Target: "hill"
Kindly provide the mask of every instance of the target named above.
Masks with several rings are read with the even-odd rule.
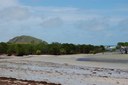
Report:
[[[47,45],[47,42],[46,41],[42,41],[42,40],[31,36],[21,35],[23,36],[18,36],[13,38],[8,41],[8,43],[22,43],[23,44],[32,43],[36,44],[41,43],[46,43]]]

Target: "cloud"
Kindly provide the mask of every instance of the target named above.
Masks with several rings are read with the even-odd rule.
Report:
[[[15,6],[18,6],[19,4],[18,0],[0,0],[0,9],[3,8]]]
[[[66,12],[67,13],[71,13],[75,12],[79,10],[78,8],[68,7],[52,7],[40,6],[42,7],[38,6],[40,7],[36,6],[38,7],[30,7],[31,10],[31,8],[38,11],[50,12],[55,13],[62,13],[62,14]]]
[[[27,8],[19,7],[8,7],[10,8],[5,8],[2,10],[0,10],[0,19],[3,20],[9,21],[12,20],[10,21],[15,20],[21,20],[29,18],[31,14],[30,14],[28,9]]]
[[[107,29],[107,27],[108,29],[110,25],[109,21],[110,23],[109,17],[104,17],[100,18],[96,18],[85,20],[77,21],[75,24],[76,28],[81,29],[87,31],[102,31]]]
[[[56,28],[57,26],[57,28],[61,26],[62,26],[63,22],[63,20],[58,17],[54,17],[56,18],[51,18],[44,20],[41,24],[42,27],[45,28]]]

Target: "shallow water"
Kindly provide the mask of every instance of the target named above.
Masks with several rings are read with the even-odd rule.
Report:
[[[128,63],[128,60],[115,59],[104,59],[92,58],[78,58],[77,61],[83,61],[87,62],[85,61],[95,62],[99,62],[112,63]]]

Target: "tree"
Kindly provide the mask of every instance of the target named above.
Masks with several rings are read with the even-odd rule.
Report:
[[[23,48],[21,44],[16,44],[15,51],[16,49],[16,56],[23,56],[24,55]]]
[[[117,44],[117,48],[121,50],[120,51],[123,55],[123,53],[127,54],[128,52],[128,42],[120,42]]]
[[[16,54],[15,45],[16,44],[8,44],[8,47],[7,52],[8,56],[11,56],[12,54]]]
[[[41,53],[40,49],[39,51],[38,49],[36,52],[36,55],[40,55]]]
[[[49,51],[48,53],[55,55],[59,55],[60,54],[60,50],[61,44],[56,42],[53,43],[48,45]]]
[[[2,42],[0,44],[0,54],[6,54],[7,52],[8,45],[6,43]]]

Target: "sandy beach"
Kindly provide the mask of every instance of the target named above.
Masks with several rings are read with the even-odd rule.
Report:
[[[14,78],[22,80],[23,80],[44,81],[48,83],[52,83],[64,85],[128,85],[128,55],[122,54],[110,53],[107,53],[103,54],[95,54],[97,55],[90,54],[86,54],[66,55],[61,55],[57,56],[53,55],[32,55],[21,57],[12,56],[8,57],[6,55],[2,55],[0,61],[0,77]]]

